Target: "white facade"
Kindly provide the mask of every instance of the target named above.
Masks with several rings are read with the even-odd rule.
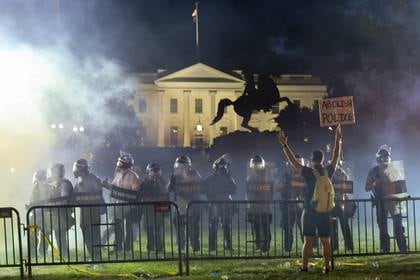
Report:
[[[144,145],[161,147],[176,146],[188,147],[195,146],[211,146],[215,137],[238,130],[245,130],[240,125],[243,119],[233,111],[233,106],[229,106],[221,121],[213,126],[209,125],[216,114],[218,102],[225,97],[233,101],[242,95],[245,82],[239,70],[229,73],[221,71],[201,63],[198,63],[175,72],[161,71],[153,73],[132,74],[140,80],[138,90],[131,103],[139,119],[145,128],[145,136],[143,140]],[[311,107],[319,100],[327,95],[327,88],[318,79],[308,75],[282,75],[278,77],[274,77],[281,95],[289,97],[293,102],[299,102],[302,106]],[[277,114],[276,110],[272,113],[266,113],[260,112],[253,114],[250,124],[261,131],[268,130],[275,130],[277,126],[273,119]],[[278,109],[282,109],[286,105],[282,104]]]

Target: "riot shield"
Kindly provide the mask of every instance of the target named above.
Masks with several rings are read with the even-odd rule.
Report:
[[[406,182],[404,166],[403,161],[393,161],[388,163],[385,168],[380,170],[384,173],[383,174],[389,183],[390,184],[385,184],[385,194],[390,195],[398,195],[395,197],[403,196],[407,194]]]

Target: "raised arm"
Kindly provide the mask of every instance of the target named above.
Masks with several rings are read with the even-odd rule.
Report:
[[[293,168],[300,174],[302,170],[303,167],[295,157],[293,152],[289,146],[287,142],[287,138],[283,130],[280,130],[279,135],[279,141],[283,148],[283,152],[285,153],[286,157]]]
[[[342,126],[338,125],[335,131],[335,144],[333,154],[331,161],[331,165],[334,169],[335,170],[337,166],[341,154],[342,146],[342,134],[341,127]]]

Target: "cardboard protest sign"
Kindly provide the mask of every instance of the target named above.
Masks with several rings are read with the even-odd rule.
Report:
[[[339,124],[343,125],[348,124],[354,124],[355,122],[354,105],[353,100],[353,96],[343,96],[345,97],[329,98],[319,101],[320,127],[330,126],[334,126]]]

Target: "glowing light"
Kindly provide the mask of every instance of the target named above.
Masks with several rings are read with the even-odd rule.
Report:
[[[202,132],[203,130],[203,126],[201,124],[197,124],[196,126],[196,130],[199,132]]]
[[[56,127],[56,124],[51,124],[51,128],[54,129],[56,129],[57,125]]]
[[[73,132],[78,132],[79,130],[77,126],[74,126],[73,128]]]
[[[15,168],[13,166],[11,169],[10,167],[10,172],[13,173],[15,172]]]
[[[83,126],[80,126],[79,129],[80,132],[84,132],[85,130]]]
[[[332,127],[328,127],[328,128],[331,132],[333,129]]]
[[[19,47],[14,49],[0,49],[0,61],[2,62],[0,66],[0,77],[2,77],[2,82],[0,85],[0,89],[3,94],[0,106],[0,112],[4,116],[16,117],[16,114],[11,113],[15,108],[19,108],[19,119],[32,119],[34,115],[37,116],[36,106],[34,106],[40,99],[42,95],[42,89],[47,87],[48,84],[51,83],[53,73],[49,63],[40,56],[27,47]],[[24,122],[18,122],[25,126]]]
[[[309,142],[309,138],[307,137],[305,137],[304,140],[305,143]]]
[[[65,126],[61,123],[57,126],[61,129],[65,128],[63,127]]]

